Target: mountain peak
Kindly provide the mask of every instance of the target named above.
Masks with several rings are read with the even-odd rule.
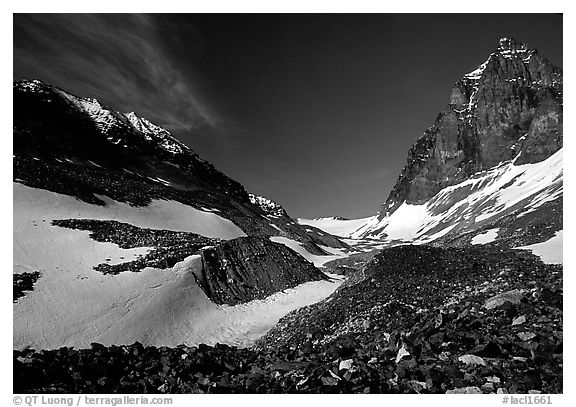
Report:
[[[522,58],[524,62],[528,62],[531,56],[537,53],[535,49],[531,49],[524,43],[513,38],[509,37],[504,37],[499,40],[499,44],[496,53],[505,58],[509,58],[518,57]]]
[[[527,45],[511,37],[504,37],[499,40],[498,51],[502,52],[503,51],[525,51],[529,49]]]
[[[454,84],[447,107],[442,110],[435,121],[414,144],[409,153],[407,163],[379,214],[381,219],[395,211],[404,202],[411,205],[422,205],[444,188],[462,182],[478,172],[490,169],[502,163],[517,158],[516,164],[536,163],[545,160],[562,147],[562,71],[525,44],[511,37],[504,37],[499,40],[498,48],[475,70],[466,74]]]

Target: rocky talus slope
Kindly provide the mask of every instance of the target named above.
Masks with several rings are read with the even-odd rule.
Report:
[[[562,322],[562,275],[560,266],[545,265],[528,253],[497,248],[443,249],[424,246],[400,246],[383,251],[333,295],[321,302],[289,314],[252,349],[240,349],[223,345],[168,348],[143,347],[139,344],[107,347],[95,344],[89,349],[63,348],[51,351],[14,350],[14,392],[225,393],[235,392],[364,393],[557,393],[562,391],[563,345]]]

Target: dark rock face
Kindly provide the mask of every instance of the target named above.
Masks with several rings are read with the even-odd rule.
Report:
[[[380,211],[381,218],[392,212],[404,201],[413,204],[422,204],[445,187],[459,183],[473,174],[517,157],[516,164],[533,163],[544,160],[563,146],[562,120],[563,114],[562,71],[532,49],[512,39],[502,38],[497,49],[484,64],[455,83],[448,106],[439,114],[433,126],[426,130],[409,151],[407,163],[396,184]]]
[[[310,281],[316,281],[328,278],[312,265],[286,246],[263,239],[252,237],[246,237],[224,242],[212,247],[206,248],[201,251],[202,259],[202,270],[196,274],[197,282],[211,300],[219,304],[227,304],[232,305],[256,299],[262,299],[276,292]]]

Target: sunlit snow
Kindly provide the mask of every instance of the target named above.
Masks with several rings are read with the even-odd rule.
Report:
[[[96,264],[107,262],[111,264],[132,260],[135,256],[145,254],[149,248],[121,249],[116,244],[96,242],[89,237],[90,232],[51,226],[50,220],[70,218],[113,219],[143,227],[190,231],[221,238],[231,238],[244,235],[242,231],[229,221],[213,213],[199,211],[176,202],[158,201],[148,207],[137,208],[107,199],[107,206],[103,207],[88,204],[68,196],[27,187],[16,183],[14,187],[14,273],[38,271],[42,273],[31,292],[27,292],[13,307],[14,334],[13,345],[19,349],[28,346],[38,349],[65,346],[88,347],[92,341],[107,344],[120,344],[138,341],[146,345],[173,346],[184,343],[189,345],[223,343],[247,346],[273,327],[282,316],[295,309],[322,300],[333,292],[341,283],[340,279],[306,283],[263,299],[235,306],[219,306],[209,300],[197,284],[192,271],[200,267],[199,256],[191,256],[167,270],[147,268],[138,273],[126,272],[115,275],[104,275],[92,269]]]
[[[344,220],[331,217],[326,217],[328,218],[312,219],[297,218],[297,222],[301,225],[313,226],[330,234],[342,237],[348,237],[360,227],[361,227],[374,217],[370,217],[355,219],[348,219]]]
[[[498,235],[499,228],[493,228],[495,229],[490,229],[483,233],[477,235],[472,238],[471,243],[471,244],[476,245],[489,243],[494,241]]]
[[[540,257],[543,262],[549,264],[563,264],[563,230],[556,232],[555,236],[548,240],[544,242],[521,247],[517,247],[516,249],[523,249],[532,251],[532,253]]]
[[[444,188],[423,205],[414,205],[404,202],[389,216],[380,219],[376,217],[370,219],[350,236],[353,238],[376,237],[389,240],[396,239],[424,243],[438,238],[456,228],[474,224],[480,225],[487,221],[494,221],[516,209],[520,210],[519,216],[528,213],[545,203],[561,197],[563,190],[563,148],[540,163],[516,165],[512,162],[504,163],[492,169],[478,173],[469,179],[458,184]]]

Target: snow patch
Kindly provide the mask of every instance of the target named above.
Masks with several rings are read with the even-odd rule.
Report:
[[[340,280],[309,282],[273,295],[268,298],[234,306],[218,306],[207,298],[194,279],[193,271],[201,266],[200,256],[194,255],[177,264],[172,269],[164,270],[148,268],[139,273],[122,273],[116,276],[105,276],[85,269],[67,270],[44,270],[34,290],[14,305],[14,332],[13,345],[17,350],[28,346],[38,349],[54,349],[62,346],[89,347],[91,342],[99,342],[105,345],[128,344],[138,341],[145,345],[168,346],[224,343],[239,346],[250,346],[276,324],[280,318],[293,310],[319,301],[327,297],[341,284]]]
[[[19,349],[26,347],[51,349],[63,346],[89,347],[92,342],[110,344],[128,344],[138,341],[146,345],[166,346],[225,343],[238,346],[248,346],[274,326],[278,320],[292,310],[317,302],[327,297],[341,284],[341,280],[309,282],[263,299],[235,306],[218,306],[208,299],[196,282],[194,272],[200,265],[200,256],[194,255],[166,270],[146,268],[139,272],[124,272],[117,275],[105,275],[93,270],[94,266],[101,263],[116,264],[129,261],[148,252],[149,248],[144,247],[124,250],[112,243],[95,241],[89,237],[90,232],[51,226],[52,219],[75,218],[114,219],[141,227],[197,232],[231,238],[243,235],[241,230],[214,214],[199,211],[175,202],[160,201],[148,207],[137,208],[107,199],[107,206],[103,207],[88,204],[68,196],[14,184],[14,240],[13,263],[15,272],[39,271],[43,274],[33,289],[13,305],[13,347]]]
[[[92,205],[70,196],[39,189],[32,188],[15,182],[13,188],[14,210],[14,237],[29,235],[34,236],[36,231],[28,227],[33,220],[40,222],[44,219],[48,224],[51,220],[72,218],[79,219],[89,219],[114,220],[127,223],[141,228],[162,229],[195,233],[204,236],[229,240],[247,235],[231,221],[213,213],[204,212],[176,201],[155,200],[149,205],[141,207],[133,207],[127,204],[115,201],[106,196],[96,195],[105,202],[105,206]]]
[[[497,238],[498,234],[499,228],[493,228],[495,229],[490,229],[483,233],[477,235],[472,238],[471,243],[471,244],[475,245],[484,244],[492,242]]]
[[[534,254],[540,257],[543,262],[547,264],[563,264],[563,230],[556,232],[555,236],[545,242],[514,248],[519,249],[530,250]]]

